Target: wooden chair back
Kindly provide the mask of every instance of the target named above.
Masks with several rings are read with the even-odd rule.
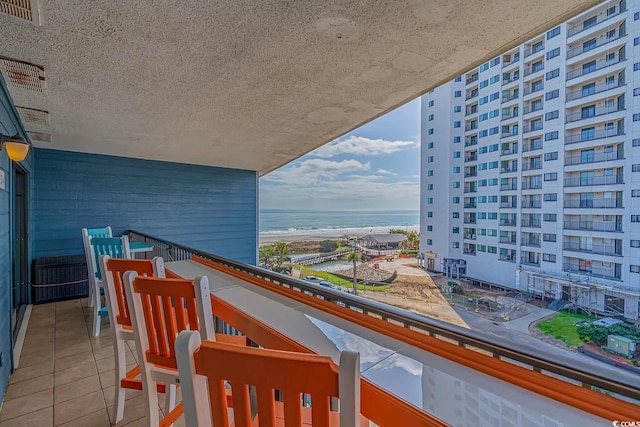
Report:
[[[89,237],[89,241],[91,260],[96,279],[102,280],[102,278],[99,266],[99,259],[101,255],[107,255],[112,258],[130,258],[129,245],[128,236],[122,236],[120,237]]]
[[[230,382],[233,399],[233,421],[235,427],[248,427],[252,425],[249,391],[250,384],[256,388],[258,422],[261,427],[273,427],[277,425],[294,426],[310,425],[320,427],[335,425],[338,420],[341,427],[355,427],[360,422],[360,392],[359,353],[341,352],[339,368],[328,356],[229,345],[218,342],[201,342],[200,335],[187,331],[180,334],[176,343],[180,381],[182,389],[186,424],[192,426],[229,426],[229,417],[225,395],[225,383]],[[340,414],[330,411],[330,397],[340,397]],[[311,410],[302,406],[302,394],[311,394]],[[281,390],[283,402],[275,402],[274,390]]]

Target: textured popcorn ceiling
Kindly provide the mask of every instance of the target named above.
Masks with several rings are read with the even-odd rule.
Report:
[[[52,143],[33,142],[38,147],[255,170],[264,174],[342,135],[501,52],[597,3],[593,0],[341,0],[328,1],[242,0],[122,1],[40,0],[39,25],[0,13],[0,55],[44,67],[45,93],[9,85],[16,106],[49,111],[49,125],[29,124],[27,130],[51,135]]]

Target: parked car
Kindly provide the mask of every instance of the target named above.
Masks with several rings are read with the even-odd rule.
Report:
[[[306,276],[303,280],[307,281],[307,282],[316,284],[337,290],[341,290],[341,288],[321,278],[314,276]]]

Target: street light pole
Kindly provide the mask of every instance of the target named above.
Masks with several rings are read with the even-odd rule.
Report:
[[[352,248],[353,268],[353,290],[355,295],[357,295],[357,275],[356,254],[356,240],[352,240]]]

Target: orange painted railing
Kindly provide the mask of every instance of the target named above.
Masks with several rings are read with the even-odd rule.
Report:
[[[468,349],[442,340],[350,309],[262,279],[195,255],[192,260],[234,277],[375,331],[483,373],[591,414],[610,420],[640,419],[640,406],[557,379]],[[420,410],[410,405],[363,379],[363,414],[379,425],[446,425]],[[287,346],[285,350],[309,351],[266,325],[262,325],[255,319],[228,305],[225,310],[220,300],[214,303],[216,315],[220,309],[220,317],[249,336],[249,338],[266,347],[260,340],[265,340],[272,344]],[[391,408],[381,411],[382,403],[377,400],[381,396],[372,392],[370,386],[392,399],[397,399],[405,405],[394,402]],[[366,405],[367,401],[364,396],[371,396],[376,404]],[[401,424],[398,417],[406,415],[411,418]],[[411,408],[417,413],[411,414]],[[426,424],[436,422],[440,424]]]

